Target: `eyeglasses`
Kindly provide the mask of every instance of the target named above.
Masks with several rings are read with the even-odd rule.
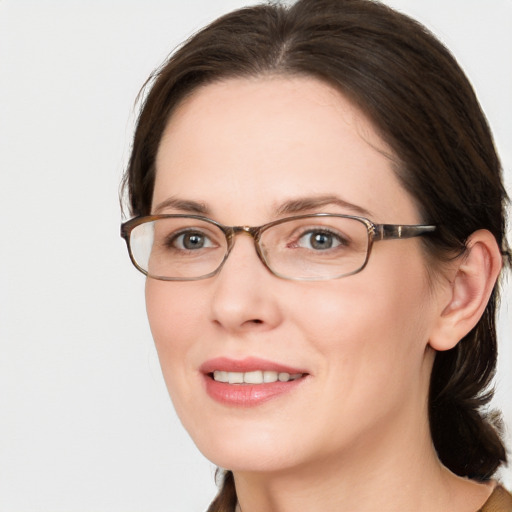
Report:
[[[121,225],[121,236],[125,239],[131,260],[137,269],[151,278],[170,281],[182,281],[206,279],[218,273],[228,257],[234,245],[236,234],[245,233],[253,238],[257,255],[270,272],[278,277],[293,280],[323,280],[336,279],[357,273],[366,266],[374,242],[389,239],[404,239],[423,235],[435,231],[436,225],[405,225],[375,224],[366,218],[339,214],[316,213],[280,219],[258,227],[238,226],[225,226],[209,218],[193,215],[160,215],[136,217]]]

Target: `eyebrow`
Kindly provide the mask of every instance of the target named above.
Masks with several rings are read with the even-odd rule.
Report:
[[[285,202],[274,209],[276,216],[299,214],[318,209],[327,206],[333,205],[351,211],[355,214],[371,218],[373,217],[371,212],[359,206],[344,200],[334,195],[324,195],[320,196],[312,196],[296,198]],[[206,203],[190,200],[180,199],[176,197],[170,197],[159,203],[153,211],[153,214],[159,214],[168,209],[172,209],[187,213],[208,216],[211,212]]]
[[[276,211],[278,215],[289,214],[296,214],[332,205],[347,209],[359,215],[372,218],[373,214],[369,211],[359,206],[344,200],[334,195],[323,195],[319,196],[302,197],[287,201],[278,207]]]
[[[168,209],[172,209],[182,211],[187,213],[203,215],[209,215],[210,211],[205,203],[189,200],[180,199],[175,197],[170,197],[157,205],[153,211],[153,214],[159,214]]]

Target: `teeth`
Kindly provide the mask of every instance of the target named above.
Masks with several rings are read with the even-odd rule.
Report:
[[[260,370],[248,372],[229,372],[217,370],[213,372],[213,377],[215,381],[232,384],[254,384],[271,383],[279,381],[282,382],[286,382],[300,378],[303,374],[300,373],[296,374],[290,374],[285,372],[265,371]]]
[[[240,373],[230,372],[228,372],[228,382],[231,384],[242,384],[244,381],[244,374]]]
[[[214,374],[214,380],[221,382],[228,382],[228,372],[222,371],[215,371]]]
[[[259,384],[264,382],[263,373],[262,371],[253,371],[251,372],[247,372],[244,374],[238,374],[242,376],[243,383],[244,382],[250,384]]]
[[[272,382],[276,382],[278,379],[278,373],[274,371],[264,371],[263,374],[263,382],[267,383]]]

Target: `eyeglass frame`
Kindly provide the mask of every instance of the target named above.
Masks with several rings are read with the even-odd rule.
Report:
[[[376,224],[365,217],[342,214],[320,213],[313,213],[282,218],[259,226],[226,226],[210,218],[198,215],[178,214],[165,214],[137,216],[121,224],[120,235],[125,240],[131,261],[140,272],[151,278],[164,281],[196,281],[210,278],[219,273],[228,258],[235,243],[235,235],[244,233],[252,237],[257,255],[264,266],[275,276],[283,279],[297,281],[318,281],[339,279],[361,272],[367,265],[374,242],[384,240],[407,239],[431,233],[437,229],[436,225],[420,224],[409,225],[405,224]],[[317,278],[295,278],[286,276],[274,271],[265,259],[259,244],[262,233],[273,226],[290,221],[308,218],[321,218],[330,217],[353,219],[367,225],[368,244],[364,263],[356,270],[333,277]],[[210,273],[197,277],[168,277],[151,275],[136,262],[131,249],[130,236],[133,229],[142,224],[167,218],[183,218],[199,220],[217,226],[224,234],[227,244],[226,252],[218,267]]]

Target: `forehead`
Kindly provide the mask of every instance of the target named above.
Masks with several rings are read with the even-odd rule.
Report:
[[[252,142],[267,145],[267,149],[293,137],[299,142],[309,139],[316,133],[318,139],[323,138],[338,137],[341,124],[361,140],[375,149],[390,155],[391,151],[377,134],[370,120],[340,92],[326,83],[312,77],[301,77],[270,76],[266,77],[243,78],[220,81],[200,87],[182,101],[172,115],[163,134],[160,148],[178,137],[200,136],[207,133],[211,136],[202,142],[202,146],[215,145],[226,143],[244,141],[246,134],[258,135]],[[230,137],[227,141],[224,130],[231,130]],[[237,129],[243,129],[236,136]],[[280,133],[281,137],[275,138]]]
[[[387,195],[388,212],[397,209],[396,216],[405,212],[396,206],[411,202],[395,176],[389,150],[365,115],[333,87],[313,78],[299,77],[268,77],[249,79],[234,79],[210,84],[199,89],[181,103],[171,118],[162,137],[156,161],[156,177],[153,206],[173,195],[214,204],[213,208],[228,197],[243,211],[267,208],[267,214],[275,204],[306,194],[313,195],[340,194],[343,199],[353,203],[362,202],[361,207],[373,211],[379,197]],[[396,200],[401,194],[406,201]]]

